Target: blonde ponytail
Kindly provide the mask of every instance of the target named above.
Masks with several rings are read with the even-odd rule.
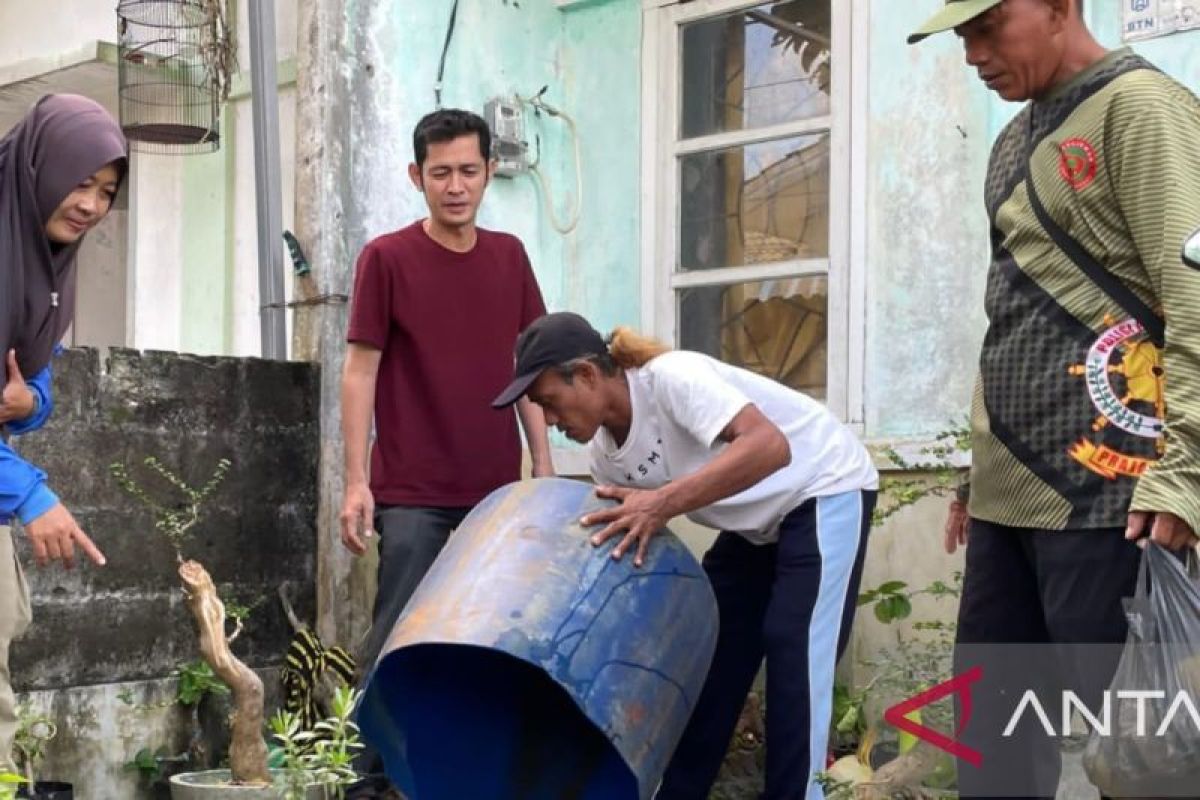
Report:
[[[643,366],[652,359],[664,353],[669,352],[670,348],[654,339],[642,336],[627,327],[622,326],[613,330],[608,339],[608,345],[609,353],[616,365],[622,369],[629,369]]]

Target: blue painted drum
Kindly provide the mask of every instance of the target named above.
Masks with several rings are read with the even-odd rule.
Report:
[[[683,544],[667,530],[654,538],[643,567],[634,568],[631,553],[618,562],[608,556],[616,541],[595,549],[578,520],[586,513],[612,504],[597,498],[590,484],[558,478],[513,483],[494,492],[467,516],[410,600],[372,672],[357,716],[365,738],[381,752],[389,778],[412,800],[619,800],[653,795],[701,690],[715,647],[718,622],[715,600],[705,574]]]

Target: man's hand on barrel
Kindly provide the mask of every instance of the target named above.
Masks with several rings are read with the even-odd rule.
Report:
[[[636,544],[634,567],[642,567],[651,538],[664,527],[670,518],[666,496],[663,492],[612,486],[597,487],[596,494],[602,498],[618,500],[621,505],[589,513],[580,519],[583,526],[606,525],[604,529],[592,536],[590,541],[595,547],[624,533],[622,540],[611,552],[613,560],[620,560],[624,553]]]

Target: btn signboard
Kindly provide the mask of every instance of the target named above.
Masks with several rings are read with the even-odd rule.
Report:
[[[1200,28],[1200,0],[1122,0],[1123,12],[1123,24],[1122,28],[1124,41],[1139,41],[1193,28]]]

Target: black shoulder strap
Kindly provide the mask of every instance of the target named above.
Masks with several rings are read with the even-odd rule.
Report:
[[[1062,252],[1095,284],[1127,313],[1139,322],[1153,343],[1161,349],[1165,341],[1165,321],[1147,305],[1130,289],[1097,261],[1083,246],[1056,223],[1045,208],[1038,196],[1030,169],[1025,182],[1032,207],[1040,223]]]

